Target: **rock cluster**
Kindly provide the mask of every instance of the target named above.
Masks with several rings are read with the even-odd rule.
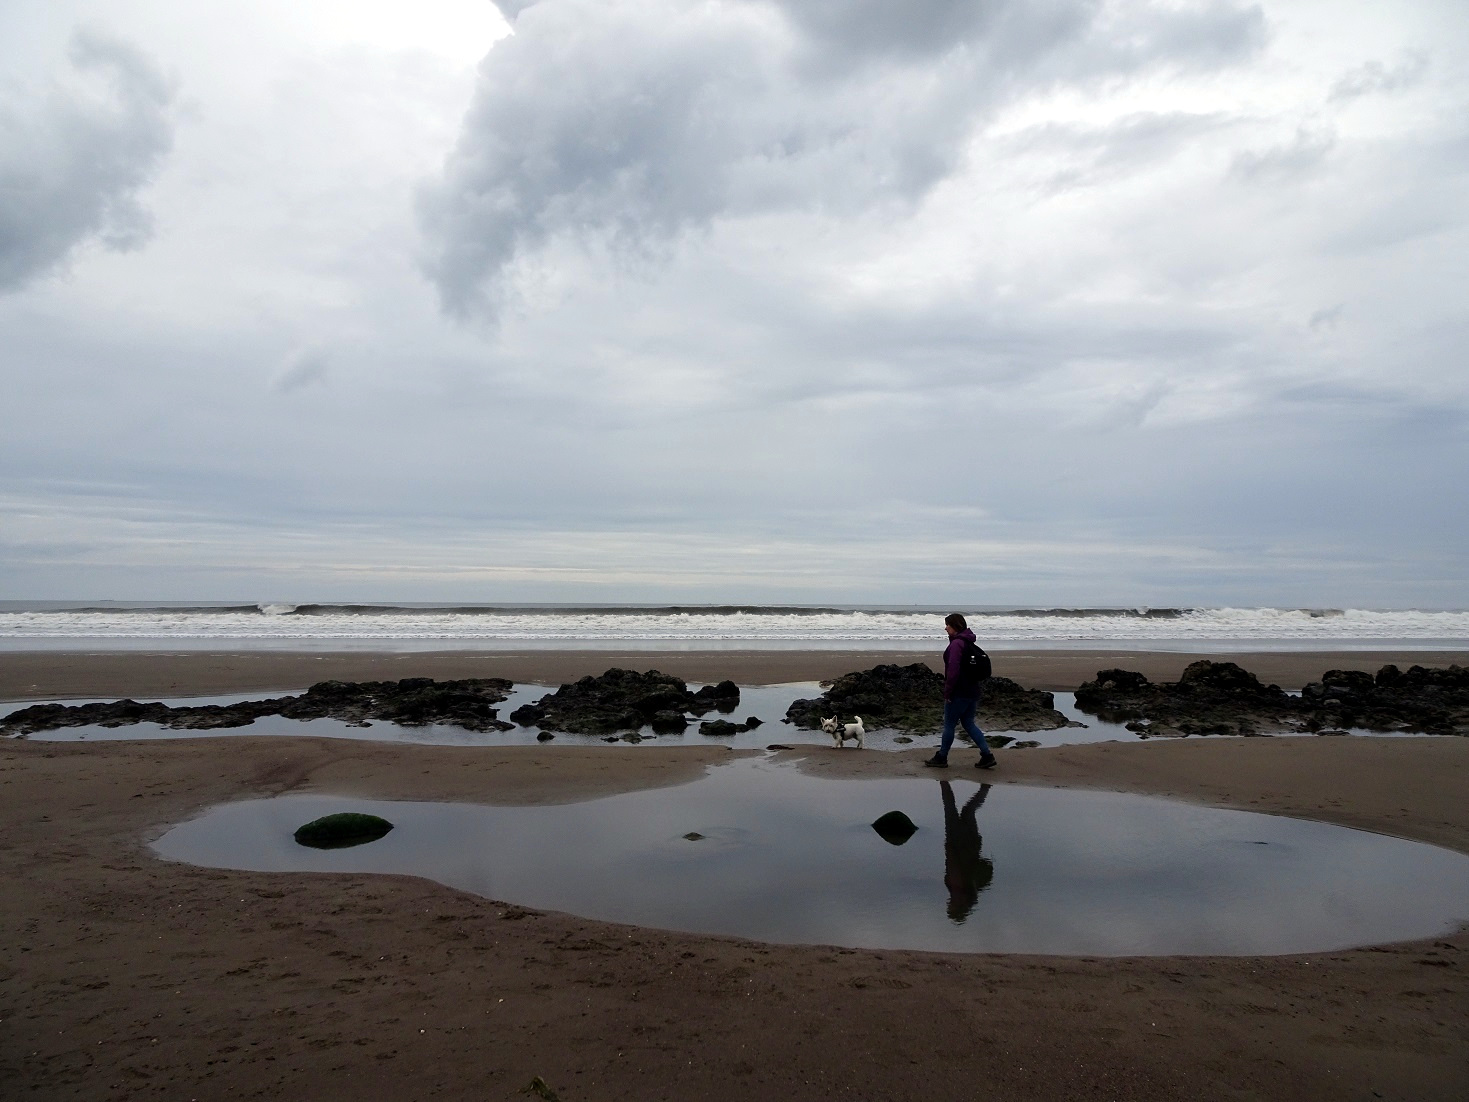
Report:
[[[513,683],[500,677],[438,681],[428,678],[409,678],[396,681],[358,682],[325,681],[299,695],[226,704],[172,707],[161,703],[142,703],[128,699],[112,702],[70,706],[53,704],[33,705],[11,713],[0,723],[0,734],[21,735],[58,728],[97,725],[111,728],[149,721],[170,729],[205,730],[246,726],[261,718],[277,716],[295,720],[330,718],[363,725],[374,719],[412,727],[443,723],[475,731],[505,731],[514,726],[498,718],[496,705],[504,701]]]
[[[587,676],[514,711],[510,718],[518,724],[577,734],[605,734],[651,726],[656,733],[681,733],[689,723],[687,715],[701,716],[715,710],[727,714],[740,704],[739,686],[728,680],[690,692],[682,679],[656,671],[641,672],[612,667],[600,676]]]
[[[1403,672],[1396,665],[1385,665],[1374,676],[1361,671],[1328,670],[1320,681],[1307,684],[1301,694],[1302,705],[1312,710],[1307,722],[1310,730],[1351,727],[1385,731],[1398,730],[1447,735],[1469,735],[1469,668],[1454,665],[1444,668],[1427,668],[1415,665]]]
[[[943,726],[943,676],[920,662],[904,666],[883,663],[868,670],[849,673],[831,682],[825,693],[817,698],[794,701],[787,711],[786,721],[804,729],[819,729],[821,718],[835,715],[845,721],[860,715],[869,729],[883,727],[914,734],[930,734]],[[1050,730],[1075,725],[1055,709],[1052,693],[1025,689],[1005,677],[992,677],[985,682],[977,717],[980,728],[1013,731]]]
[[[1103,670],[1076,690],[1077,708],[1151,737],[1208,734],[1254,735],[1307,732],[1333,732],[1344,728],[1469,735],[1469,669],[1456,666],[1436,669],[1414,666],[1405,672],[1389,664],[1374,676],[1362,671],[1331,670],[1294,697],[1274,685],[1266,685],[1234,663],[1203,660],[1188,665],[1178,682],[1154,684],[1140,673],[1119,669]]]
[[[1077,708],[1110,722],[1124,723],[1129,729],[1150,736],[1177,736],[1195,734],[1255,735],[1303,730],[1298,700],[1274,685],[1263,685],[1256,676],[1232,662],[1201,660],[1188,665],[1178,682],[1155,684],[1140,673],[1119,669],[1100,670],[1094,680],[1083,683],[1076,691]]]

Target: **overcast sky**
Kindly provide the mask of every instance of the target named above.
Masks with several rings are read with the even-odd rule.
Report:
[[[483,0],[0,0],[0,598],[807,601],[1469,607],[1469,17],[1462,0],[1136,0],[542,0],[532,4]]]

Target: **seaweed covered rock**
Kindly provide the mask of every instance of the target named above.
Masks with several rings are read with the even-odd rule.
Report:
[[[1445,735],[1469,735],[1469,669],[1455,665],[1444,668],[1430,668],[1414,665],[1404,672],[1394,665],[1386,665],[1374,676],[1362,671],[1327,670],[1320,681],[1307,684],[1300,699],[1310,710],[1308,729],[1318,731],[1340,728],[1354,728],[1384,731],[1400,730]]]
[[[1077,708],[1111,722],[1126,723],[1128,728],[1148,735],[1228,734],[1251,735],[1305,730],[1302,703],[1276,686],[1262,684],[1257,677],[1234,663],[1201,660],[1188,665],[1178,682],[1154,684],[1141,673],[1118,669],[1100,670],[1094,680],[1083,683],[1076,691]]]
[[[815,699],[796,700],[787,710],[786,721],[804,729],[818,729],[822,718],[834,715],[845,721],[859,714],[869,728],[886,727],[913,734],[928,734],[943,726],[943,677],[923,663],[906,665],[882,664],[865,671],[848,673],[830,683],[825,694]],[[1038,690],[1029,690],[1002,676],[986,680],[977,716],[981,728],[1016,731],[1050,730],[1067,726],[1070,721],[1055,708],[1052,694]]]
[[[141,703],[128,699],[113,702],[78,705],[35,705],[10,713],[0,724],[0,733],[15,735],[60,728],[95,725],[114,727],[151,721],[169,729],[206,730],[247,726],[259,718],[278,716],[295,720],[331,718],[361,725],[376,719],[412,727],[440,723],[477,731],[508,731],[513,725],[498,718],[496,706],[505,700],[513,683],[500,677],[438,681],[428,678],[409,678],[396,681],[362,682],[329,681],[318,683],[300,695],[238,702],[233,704],[171,707],[161,703]]]
[[[651,724],[664,734],[679,731],[686,727],[685,713],[701,715],[715,709],[726,713],[739,705],[740,691],[732,681],[725,681],[690,692],[682,679],[656,671],[641,672],[613,667],[599,676],[587,676],[512,712],[511,719],[522,725],[579,734],[601,734],[638,729]]]
[[[360,812],[345,812],[324,816],[303,825],[295,831],[293,837],[298,844],[312,848],[325,849],[346,848],[374,841],[384,836],[394,828],[392,823],[380,817]]]

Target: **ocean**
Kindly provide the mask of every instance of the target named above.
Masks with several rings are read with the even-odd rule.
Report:
[[[0,600],[0,650],[312,649],[335,650],[493,650],[569,648],[645,650],[814,649],[927,651],[943,640],[942,616],[951,609],[880,606],[687,605],[683,606],[425,604],[24,602]],[[1125,647],[1144,650],[1469,649],[1469,611],[1270,608],[963,608],[981,643],[994,649]]]

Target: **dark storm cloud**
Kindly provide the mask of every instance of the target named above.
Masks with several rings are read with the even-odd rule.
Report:
[[[864,0],[861,19],[852,17],[851,5],[821,2],[693,4],[677,0],[611,6],[584,0],[544,0],[517,13],[514,36],[501,41],[481,66],[479,86],[441,180],[420,193],[420,212],[428,247],[426,267],[447,309],[456,314],[497,313],[517,265],[559,236],[634,252],[651,250],[719,218],[795,211],[843,218],[920,199],[960,164],[966,139],[994,110],[1027,91],[1166,69],[1217,66],[1247,57],[1263,41],[1263,20],[1257,9],[1222,2],[1191,7],[1135,6],[1120,14],[1093,0],[978,5],[940,0],[900,6]]]
[[[81,243],[95,239],[111,250],[124,251],[140,247],[152,234],[151,216],[138,200],[138,192],[151,180],[172,144],[172,127],[168,114],[173,88],[146,56],[122,41],[85,31],[74,34],[69,53],[80,86],[58,84],[48,96],[19,100],[0,109],[0,291],[16,290],[61,265]]]

